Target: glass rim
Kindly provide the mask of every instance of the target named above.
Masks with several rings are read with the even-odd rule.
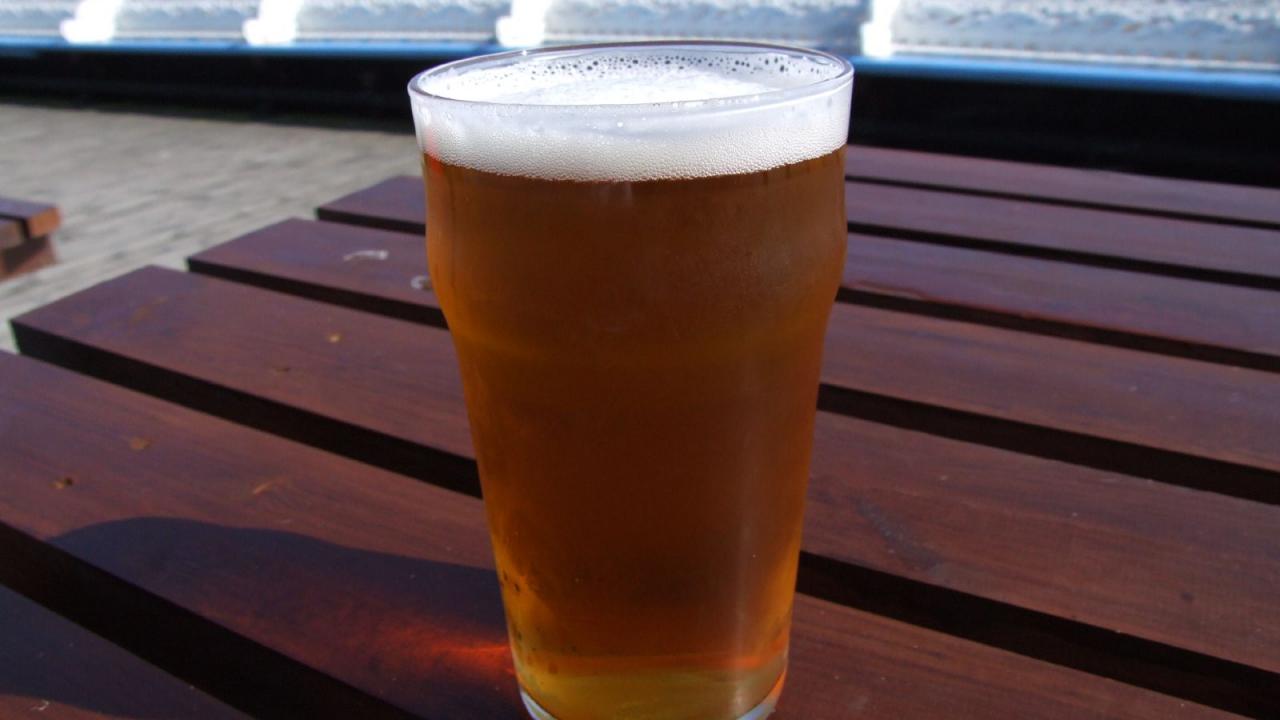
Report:
[[[575,44],[512,50],[456,60],[429,68],[414,75],[407,85],[411,99],[455,104],[460,107],[489,108],[521,108],[533,111],[557,112],[572,111],[587,113],[607,111],[624,112],[637,109],[652,111],[736,110],[768,107],[837,90],[853,82],[854,68],[847,58],[826,51],[769,43],[708,40],[655,40]],[[699,51],[708,51],[717,49],[746,51],[757,50],[801,55],[834,63],[838,71],[833,75],[796,86],[740,95],[713,96],[704,98],[669,101],[626,103],[569,104],[511,102],[497,102],[489,100],[468,100],[430,92],[421,87],[422,82],[433,76],[463,69],[505,64],[525,58],[577,54],[622,49],[661,50],[683,48]]]

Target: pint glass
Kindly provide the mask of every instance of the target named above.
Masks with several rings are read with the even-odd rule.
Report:
[[[842,163],[851,101],[852,69],[845,60],[826,54],[774,46],[714,43],[643,43],[555,48],[488,56],[433,68],[409,85],[426,183],[428,266],[458,357],[518,680],[526,706],[535,717],[559,720],[732,720],[766,716],[783,686],[825,325],[840,281],[846,242]]]

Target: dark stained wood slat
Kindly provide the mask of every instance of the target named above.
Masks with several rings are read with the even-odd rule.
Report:
[[[1218,183],[1135,175],[1108,171],[1072,168],[862,146],[850,146],[846,158],[846,175],[852,179],[894,183],[957,192],[989,193],[1016,199],[1027,199],[1142,212],[1222,222],[1252,224],[1280,228],[1280,190]]]
[[[61,222],[59,210],[55,205],[12,199],[0,198],[0,218],[15,220],[20,223],[25,237],[29,238],[42,237],[49,235],[59,227]]]
[[[866,303],[1093,340],[1147,350],[1271,370],[1280,370],[1280,295],[1270,291],[1145,274],[857,234],[850,236],[841,298]]]
[[[848,496],[843,468],[864,467],[859,458],[891,445],[906,454],[887,458],[874,472],[895,482],[939,483],[932,468],[952,464],[974,467],[1010,497],[1032,485],[1045,503],[1058,502],[1056,525],[1070,530],[1046,535],[1045,507],[1007,507],[1006,527],[989,539],[1007,549],[991,561],[940,545],[929,550],[940,566],[898,567],[893,544],[848,541],[843,527],[866,527],[867,520],[846,504],[844,519],[807,530],[806,549],[813,548],[817,532],[826,538],[821,554],[839,546],[838,558],[924,582],[1046,612],[1063,611],[1067,617],[1227,659],[1280,671],[1280,628],[1272,622],[1241,628],[1242,608],[1269,607],[1276,596],[1274,548],[1259,529],[1280,522],[1280,509],[1126,478],[1101,477],[1094,471],[921,436],[878,435],[866,424],[820,412],[816,473],[814,493]],[[370,462],[386,462],[387,454],[375,443],[386,436],[469,459],[470,443],[456,432],[464,413],[450,342],[444,332],[214,280],[152,269],[95,288],[19,319],[15,324],[21,348],[126,382],[159,371],[168,375],[155,391],[287,434],[333,421],[339,428],[306,440],[332,448],[344,438],[372,430],[372,437],[342,451]],[[1107,538],[1126,537],[1141,527],[1113,509],[1104,493],[1078,492],[1077,488],[1122,483],[1168,518],[1204,518],[1202,535],[1175,548],[1176,538],[1144,539],[1163,548],[1159,554],[1134,559],[1131,542],[1097,547],[1099,565],[1077,564],[1061,584],[1043,581],[1039,575],[1055,565],[1063,542],[1102,527]],[[1150,594],[1147,577],[1166,577],[1169,585],[1200,599],[1199,604],[1162,602],[1149,615],[1136,611]],[[289,414],[234,400],[242,392],[294,410]],[[323,334],[329,327],[358,328],[340,343],[328,343]],[[1143,566],[1130,575],[1094,572],[1138,561]],[[1236,563],[1220,565],[1213,548],[1236,548]],[[898,478],[902,468],[928,467],[920,476]],[[916,449],[939,458],[934,464],[911,458]],[[972,569],[954,575],[944,570],[951,565]],[[276,367],[295,368],[280,382]],[[892,518],[900,511],[890,506],[878,512]],[[936,529],[920,528],[922,538],[938,534]],[[1022,553],[1024,548],[1039,546],[1041,554]],[[900,512],[917,517],[910,505]]]
[[[1280,382],[1259,371],[1224,367],[1071,341],[839,304],[834,311],[829,337],[824,381],[832,385],[1030,425],[1262,469],[1270,473],[1280,472],[1280,448],[1273,441],[1273,428],[1280,427]],[[238,264],[249,252],[243,243],[235,243],[227,250],[196,258],[197,264],[214,265],[219,254]],[[364,293],[397,293],[396,301],[430,305],[430,297],[403,294],[391,279],[391,287]],[[378,279],[362,276],[343,280],[343,289],[358,292],[359,283]],[[320,286],[340,271],[334,271],[304,281]],[[403,277],[408,267],[379,269],[393,278]],[[1241,309],[1264,319],[1271,312],[1264,307]],[[299,238],[288,239],[285,258],[298,248]],[[275,272],[269,266],[253,271],[259,276]],[[298,281],[304,274],[294,270],[288,278]],[[1280,493],[1280,483],[1273,482],[1269,493]],[[1215,418],[1207,427],[1198,419]],[[924,374],[923,384],[914,376]]]
[[[982,580],[963,582],[951,571],[945,586],[1016,602],[1026,594],[1043,595],[1030,606],[1079,617],[1135,635],[1151,635],[1210,654],[1222,646],[1251,646],[1262,637],[1280,638],[1280,629],[1257,634],[1250,619],[1280,616],[1267,602],[1280,593],[1280,563],[1266,564],[1270,552],[1280,552],[1280,535],[1273,539],[1267,529],[1280,521],[1280,510],[1253,503],[1162,488],[1143,481],[914,433],[904,433],[858,420],[821,414],[815,472],[815,494],[824,488],[847,499],[879,489],[946,504],[992,492],[1010,506],[1032,502],[1021,510],[1028,519],[1055,508],[1065,526],[1061,533],[1044,533],[1039,522],[1010,523],[1003,513],[1013,513],[1010,507],[989,509],[997,518],[971,521],[973,527],[1011,525],[1004,549],[1018,554],[1001,562],[1014,568],[1037,543],[1045,563],[1061,558],[1060,547],[1115,542],[1113,550],[1144,542],[1172,543],[1167,553],[1146,555],[1146,565],[1118,579],[1129,587],[1127,593],[1113,587],[1088,596],[1079,589],[1097,587],[1097,546],[1076,556],[1081,562],[1056,570],[1052,582],[1008,583],[1005,592],[995,592]],[[930,301],[949,300],[951,291],[973,304],[988,291],[993,306],[1013,295],[1016,302],[1035,302],[1038,290],[1048,292],[1050,310],[1078,299],[1084,303],[1085,317],[1101,323],[1104,312],[1135,314],[1126,324],[1160,323],[1162,316],[1140,313],[1146,302],[1159,306],[1174,319],[1165,329],[1175,333],[1180,318],[1191,324],[1203,313],[1216,325],[1211,301],[1178,314],[1179,300],[1194,307],[1207,295],[1222,316],[1233,301],[1247,304],[1263,291],[1148,277],[1128,296],[1136,281],[1130,274],[949,248],[923,248],[911,243],[859,236],[852,237],[845,285],[873,292],[914,295],[914,287]],[[418,238],[296,221],[267,229],[197,255],[191,265],[252,274],[255,281],[272,288],[281,278],[320,288],[333,284],[345,290],[427,306],[435,302],[430,293],[402,293],[406,277],[420,266]],[[893,566],[884,555],[865,550],[893,539],[894,529],[880,528],[888,538],[850,536],[849,527],[868,533],[877,528],[870,518],[849,511],[860,503],[825,501],[810,505],[830,525],[812,551],[929,582],[938,574],[934,567]],[[363,267],[350,268],[337,258],[373,243],[376,237],[390,254],[371,277]],[[1108,517],[1106,528],[1087,534],[1066,519],[1081,509]],[[973,468],[982,492],[948,494],[960,480],[939,483],[938,478],[953,477],[964,468]],[[1070,286],[1077,273],[1104,275],[1091,294]],[[1218,554],[1188,551],[1188,547],[1231,547],[1240,559],[1223,565]],[[1269,660],[1255,649],[1240,657],[1280,670],[1280,657]],[[1195,541],[1185,539],[1187,504],[1195,504]],[[932,543],[933,559],[946,557],[945,543]],[[1204,642],[1212,627],[1225,629],[1217,641]],[[1029,484],[1041,489],[1031,498],[1020,492]],[[1166,588],[1167,592],[1143,596],[1143,588]],[[982,557],[994,562],[991,545],[981,548]],[[890,488],[876,488],[875,481],[892,479]],[[961,282],[951,278],[952,273],[974,276]],[[1219,522],[1208,521],[1215,510],[1224,513]],[[1135,530],[1139,538],[1114,539]],[[1151,521],[1137,530],[1138,517]],[[1242,574],[1229,568],[1253,567]],[[1208,591],[1215,599],[1195,598]],[[325,243],[318,253],[312,240]]]
[[[1072,168],[856,146],[850,146],[846,161],[846,174],[851,179],[875,182],[888,182],[941,191],[990,194],[1001,197],[1170,216],[1178,218],[1249,225],[1280,229],[1280,190]],[[420,232],[422,199],[414,176],[402,176],[327,204],[319,210],[320,218]]]
[[[337,223],[289,219],[198,253],[187,260],[191,270],[394,317],[443,326],[444,322],[427,275],[425,244],[420,236]]]
[[[1270,288],[1280,288],[1280,231],[1045,204],[857,182],[846,183],[846,202],[851,230],[872,234],[883,234],[1025,254],[1041,254],[1062,259]],[[318,210],[319,218],[412,233],[424,232],[425,205],[420,177],[400,176],[331,202]]]
[[[1266,470],[1269,474],[1280,472],[1280,445],[1275,442],[1280,423],[1280,382],[1272,374],[976,325],[837,303],[830,319],[822,382],[835,386],[941,408]]]
[[[52,205],[0,198],[0,280],[42,268],[55,262],[54,250],[49,235],[60,226],[60,218],[58,207]]]
[[[1268,370],[1280,370],[1280,296],[1267,291],[1149,275],[855,234],[850,236],[841,297],[856,302],[975,321]],[[201,252],[187,261],[192,270],[399,318],[443,326],[444,322],[427,279],[422,239],[416,236],[335,223],[288,220]]]
[[[56,262],[56,258],[51,240],[48,236],[27,240],[16,246],[0,251],[0,280],[40,269]]]
[[[321,717],[398,717],[395,707],[425,718],[514,717],[518,703],[510,674],[496,580],[486,568],[492,553],[478,532],[479,504],[465,497],[21,357],[0,353],[0,447],[5,467],[0,506],[0,576],[67,616],[99,623],[95,630],[224,697],[256,716]],[[74,558],[70,569],[57,563],[57,552]]]
[[[1153,639],[1280,673],[1280,531],[1280,507],[1190,490],[820,412],[816,435],[805,536],[805,552],[975,595],[984,596],[1131,635]]]
[[[23,245],[26,239],[21,224],[17,221],[4,218],[0,218],[0,251],[7,252]]]
[[[322,220],[340,222],[396,231],[422,233],[424,229],[425,201],[422,178],[413,176],[398,176],[320,206],[317,210],[317,217]]]
[[[352,418],[377,417],[368,427],[380,436],[409,443],[415,449],[429,437],[431,446],[457,457],[471,457],[472,448],[455,356],[446,333],[412,324],[197,275],[150,267],[101,284],[12,320],[21,350],[32,355],[41,336],[56,336],[136,362],[208,380],[212,394],[226,389],[238,394],[235,400],[258,416],[262,400],[297,409],[316,420],[298,431],[308,431],[334,424],[345,432]]]
[[[886,234],[943,243],[1048,255],[1066,259],[1106,263],[1121,267],[1274,288],[1280,286],[1280,231],[1104,211],[849,181],[844,188],[850,229],[869,234]]]
[[[0,677],[0,717],[65,718],[71,720],[103,718],[242,718],[242,714],[80,627],[0,585]]]
[[[204,632],[222,641],[201,646],[204,661],[263,692],[264,711],[283,710],[270,702],[295,702],[294,715],[327,700],[326,715],[351,709],[319,694],[337,688],[300,685],[283,668],[299,664],[322,671],[369,697],[360,717],[386,716],[398,707],[423,717],[520,718],[480,502],[14,356],[0,356],[0,447],[5,449],[9,479],[0,508],[0,547],[23,549],[29,565],[46,573],[38,582],[51,597],[78,583],[83,592],[103,591],[94,602],[136,608],[139,615],[98,618],[108,628],[127,633],[139,622],[155,627],[171,605],[192,616],[187,622],[162,625],[179,644]],[[933,718],[947,714],[989,718],[1218,718],[1229,714],[802,596],[797,599],[790,677],[778,717],[815,720],[857,717]],[[234,638],[265,645],[278,667],[238,667]],[[71,557],[65,568],[49,561],[55,554]],[[53,478],[77,478],[59,487]],[[138,643],[157,636],[138,633]]]

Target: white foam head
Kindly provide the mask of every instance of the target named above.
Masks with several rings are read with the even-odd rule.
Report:
[[[415,77],[409,86],[420,147],[427,153],[447,163],[501,174],[580,181],[626,181],[702,177],[760,171],[824,155],[846,143],[853,71],[846,61],[823,53],[762,45],[637,43],[507,53],[440,66]]]

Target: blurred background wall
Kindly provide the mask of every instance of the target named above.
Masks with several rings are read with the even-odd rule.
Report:
[[[67,99],[124,98],[192,107],[239,108],[261,113],[326,113],[345,118],[397,118],[408,126],[403,86],[413,73],[432,64],[495,50],[555,44],[642,39],[731,39],[805,45],[849,56],[858,70],[851,140],[871,144],[1266,184],[1280,184],[1275,137],[1280,124],[1280,3],[1275,0],[573,0],[0,0],[0,94]]]

